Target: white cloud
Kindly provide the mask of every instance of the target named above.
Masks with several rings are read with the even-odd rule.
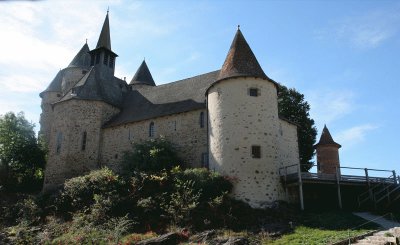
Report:
[[[335,39],[348,42],[358,48],[367,49],[377,47],[400,32],[400,8],[397,6],[393,8],[381,9],[374,10],[361,15],[346,18],[339,20],[337,20],[324,30],[319,30],[316,34],[318,38]]]
[[[380,127],[376,126],[378,125],[368,124],[364,124],[362,125],[358,125],[342,131],[335,135],[335,138],[337,142],[339,142],[347,147],[349,147],[364,141],[366,137],[367,133]]]
[[[341,118],[347,114],[351,113],[355,108],[354,100],[354,96],[353,92],[345,90],[315,90],[313,91],[309,91],[305,93],[306,99],[310,104],[310,113],[311,117],[315,120],[317,125],[329,124],[329,123]]]

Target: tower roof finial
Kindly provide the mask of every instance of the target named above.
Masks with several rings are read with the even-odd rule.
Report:
[[[107,16],[109,12],[109,5],[107,8]]]
[[[240,29],[240,25],[239,23],[237,27],[238,29],[239,31]]]

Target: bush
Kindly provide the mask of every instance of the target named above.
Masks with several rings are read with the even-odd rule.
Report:
[[[141,143],[137,143],[133,144],[133,150],[130,152],[125,152],[123,158],[123,162],[122,162],[125,173],[129,173],[131,174],[136,171],[145,172],[157,173],[165,170],[169,170],[176,166],[182,166],[182,162],[179,158],[175,146],[170,142],[164,138],[157,138],[159,139],[154,139]]]
[[[120,203],[122,197],[127,196],[129,190],[124,180],[107,168],[93,171],[86,175],[70,179],[65,182],[64,187],[56,202],[57,211],[67,212],[71,212],[88,209],[93,204],[101,205],[103,204],[102,208],[106,208],[104,205],[106,203],[100,203],[100,199],[109,199],[107,202],[110,207],[106,207],[111,209]]]

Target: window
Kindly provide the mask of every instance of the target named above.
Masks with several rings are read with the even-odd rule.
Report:
[[[61,151],[62,137],[62,133],[60,132],[57,133],[56,148],[56,152],[58,155]]]
[[[108,65],[108,63],[109,55],[106,53],[104,53],[104,60],[103,61],[104,65]]]
[[[204,128],[205,122],[204,112],[202,112],[201,111],[199,120],[200,128]]]
[[[114,67],[115,59],[115,57],[113,56],[110,57],[109,67],[112,68]]]
[[[93,66],[95,62],[95,55],[93,54],[91,54],[91,64],[89,65]]]
[[[96,64],[99,64],[100,60],[100,53],[97,53],[96,56]]]
[[[83,132],[82,136],[82,140],[81,149],[83,152],[86,148],[87,136],[87,132],[85,132],[87,131]]]
[[[154,137],[155,129],[154,122],[151,122],[149,126],[149,137]]]
[[[208,153],[202,153],[201,156],[201,167],[207,168],[207,169],[209,168],[208,159]]]
[[[250,88],[249,91],[249,95],[255,97],[256,97],[260,94],[257,93],[260,91],[256,88]]]
[[[261,158],[261,147],[259,146],[253,145],[251,148],[252,159],[253,158]]]

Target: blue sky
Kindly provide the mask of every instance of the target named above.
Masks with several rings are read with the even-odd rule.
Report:
[[[113,50],[119,55],[116,62],[116,76],[130,80],[144,57],[158,85],[219,69],[223,63],[238,24],[265,72],[271,78],[304,94],[311,105],[311,114],[320,133],[326,123],[335,140],[342,145],[340,156],[342,166],[363,167],[396,170],[400,173],[399,144],[400,95],[398,95],[400,71],[400,2],[396,1],[186,1],[122,1],[76,1],[0,2],[1,13],[0,18],[0,114],[10,111],[24,111],[27,118],[36,124],[36,130],[39,130],[40,103],[39,92],[45,89],[60,68],[66,67],[88,38],[89,48],[95,47],[108,5],[110,9],[110,25]]]

